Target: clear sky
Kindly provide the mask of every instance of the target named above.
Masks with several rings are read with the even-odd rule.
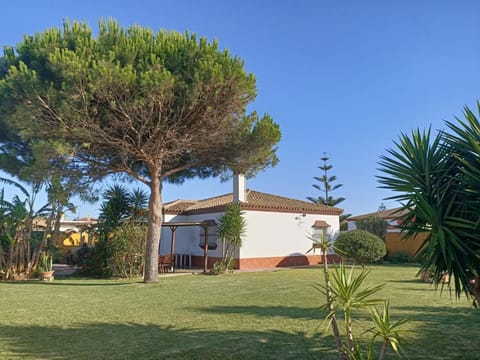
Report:
[[[391,194],[378,188],[376,179],[379,156],[384,155],[401,133],[430,126],[435,130],[444,128],[443,122],[461,116],[464,105],[474,107],[479,96],[480,72],[480,1],[404,0],[391,1],[257,0],[229,1],[221,0],[127,1],[117,0],[47,1],[24,1],[3,3],[0,25],[0,45],[14,45],[26,34],[61,26],[64,19],[85,21],[95,28],[99,18],[113,17],[125,26],[136,24],[159,30],[191,31],[211,39],[216,38],[221,46],[244,60],[246,69],[256,75],[259,96],[250,108],[261,113],[268,113],[281,125],[282,137],[278,152],[280,164],[248,180],[248,187],[256,190],[299,199],[321,194],[312,187],[314,176],[320,176],[321,157],[325,151],[333,167],[329,174],[334,175],[343,186],[331,195],[347,198],[340,206],[353,215],[376,211],[383,199]],[[182,185],[165,185],[163,193],[165,201],[178,199],[199,199],[231,192],[231,182],[222,183],[217,179],[187,181]],[[81,205],[79,216],[96,215],[95,206]],[[384,201],[389,208],[396,204]]]

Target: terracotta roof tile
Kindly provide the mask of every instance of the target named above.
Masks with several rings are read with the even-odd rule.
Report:
[[[198,202],[197,201],[189,200],[180,200],[180,199],[172,202],[166,203],[164,205],[165,212],[169,214],[179,214],[186,210],[191,206]]]
[[[401,217],[407,214],[408,212],[404,210],[405,211],[398,211],[402,208],[398,208],[388,209],[383,211],[379,211],[361,215],[349,217],[347,221],[354,221],[367,218],[370,217],[375,217],[373,216],[379,217],[383,219],[396,219]]]
[[[315,204],[310,202],[259,192],[251,190],[247,190],[247,202],[241,203],[242,210],[252,210],[276,212],[287,212],[330,215],[340,215],[344,209],[322,205]],[[233,202],[233,195],[232,193],[197,201],[178,200],[174,202],[165,204],[165,212],[169,214],[188,214],[214,212],[220,212],[225,210],[226,206]]]

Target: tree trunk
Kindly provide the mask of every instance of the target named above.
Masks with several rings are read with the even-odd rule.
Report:
[[[480,304],[480,278],[475,277],[470,280],[470,292],[474,299],[473,301],[473,305],[477,308]]]
[[[352,326],[352,320],[351,315],[349,307],[344,313],[346,329],[347,339],[348,349],[349,353],[353,354],[355,349],[354,348],[354,342]]]
[[[162,220],[163,222],[162,206],[161,189],[162,185],[157,176],[153,176],[150,185],[151,195],[150,193],[149,207],[148,222],[145,261],[144,283],[157,282],[158,280],[158,263],[159,247],[161,232]]]
[[[332,314],[331,317],[332,330],[335,338],[336,345],[340,360],[344,360],[348,358],[347,357],[343,349],[342,339],[340,333],[336,319],[335,313],[334,312],[332,291],[331,290],[331,286],[328,269],[327,247],[323,245],[322,252],[324,277],[325,281],[326,289],[326,295],[328,307],[328,311]]]
[[[39,266],[40,254],[41,250],[46,247],[47,243],[48,237],[51,233],[51,224],[53,220],[54,215],[53,210],[52,210],[47,220],[45,231],[44,231],[41,243],[35,248],[33,253],[32,256],[31,269],[36,270]]]
[[[381,348],[378,358],[378,360],[384,360],[386,351],[388,344],[388,342],[386,341],[384,341]]]

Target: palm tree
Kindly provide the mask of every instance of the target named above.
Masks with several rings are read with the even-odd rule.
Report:
[[[138,188],[130,191],[126,186],[115,184],[108,188],[103,194],[104,202],[101,204],[99,217],[107,227],[112,228],[116,227],[123,221],[127,219],[134,221],[142,216],[148,203],[148,196],[146,192]]]
[[[141,188],[137,188],[132,190],[129,194],[129,207],[130,217],[133,221],[139,219],[145,215],[145,211],[149,200],[149,196],[146,191],[139,189]]]
[[[28,276],[37,265],[38,260],[35,256],[41,244],[35,242],[32,237],[34,219],[45,215],[49,210],[47,204],[38,210],[34,209],[36,198],[42,187],[42,183],[38,182],[32,184],[32,191],[28,192],[21,184],[10,179],[0,178],[1,183],[13,186],[17,189],[24,195],[23,201],[19,195],[15,195],[11,202],[4,199],[4,191],[2,188],[0,199],[0,217],[1,221],[0,234],[1,249],[0,253],[3,276],[6,279]]]
[[[400,227],[409,239],[420,233],[429,233],[416,256],[421,263],[422,271],[432,271],[435,279],[440,279],[446,272],[452,280],[458,297],[462,293],[471,294],[477,303],[480,302],[480,260],[478,256],[480,249],[480,237],[478,215],[480,211],[480,164],[479,160],[480,150],[480,123],[472,112],[466,107],[464,120],[457,119],[459,123],[446,122],[451,133],[441,132],[432,137],[430,129],[426,131],[414,130],[410,136],[402,134],[399,141],[395,143],[397,149],[388,149],[388,156],[381,156],[380,167],[384,175],[377,177],[382,187],[393,191],[397,194],[389,198],[402,202],[401,211],[408,211]]]

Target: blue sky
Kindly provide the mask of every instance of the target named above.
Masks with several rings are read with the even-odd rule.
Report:
[[[320,176],[321,157],[325,151],[333,168],[330,172],[343,186],[331,195],[348,199],[340,205],[348,212],[355,215],[375,211],[383,201],[389,207],[396,205],[382,199],[392,194],[377,188],[378,160],[401,134],[417,127],[443,129],[445,121],[461,115],[464,105],[474,106],[479,97],[480,69],[480,21],[480,1],[313,1],[251,1],[189,1],[185,0],[165,1],[90,1],[31,1],[11,2],[3,6],[0,24],[0,45],[12,45],[20,41],[23,35],[61,26],[64,19],[85,21],[95,28],[100,17],[113,17],[125,26],[136,24],[159,30],[191,31],[211,39],[216,38],[220,46],[245,60],[245,68],[257,77],[258,96],[250,108],[261,113],[268,113],[281,125],[282,137],[278,152],[280,164],[248,181],[248,187],[256,190],[299,199],[321,194],[312,187],[314,176]],[[187,181],[182,185],[164,185],[164,201],[178,199],[199,199],[231,192],[231,182],[222,183],[217,179]],[[96,206],[81,204],[78,216],[96,215]]]

